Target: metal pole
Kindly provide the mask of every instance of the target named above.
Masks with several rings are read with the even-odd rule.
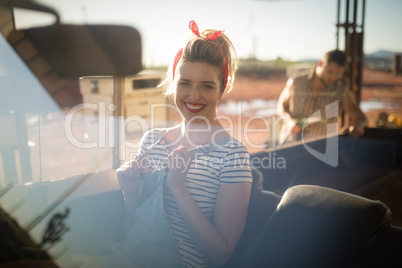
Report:
[[[357,68],[357,54],[358,56],[357,50],[357,46],[358,46],[356,30],[357,16],[357,8],[358,0],[354,0],[353,4],[353,14],[352,29],[352,33],[351,40],[352,38],[351,57],[351,67],[352,92],[356,94],[357,89],[358,91],[357,84],[357,73],[358,75]]]
[[[362,33],[364,29],[365,18],[365,14],[366,0],[363,0],[362,15],[362,25],[361,23]]]
[[[354,4],[353,17],[353,33],[357,32],[356,31],[357,21],[357,12],[358,0],[354,0]]]
[[[362,83],[363,79],[362,78],[363,74],[364,54],[364,28],[365,12],[365,8],[366,0],[363,0],[362,3],[362,10],[361,8],[362,15],[360,29],[360,33],[358,34],[359,40],[358,53],[359,61],[357,66],[358,70],[357,82],[358,88],[358,92],[356,92],[356,98],[358,103],[360,103],[361,99],[361,95]]]
[[[338,0],[337,9],[337,22],[336,26],[337,24],[336,40],[336,49],[339,49],[339,30],[340,24],[339,26],[340,20],[340,0]]]
[[[121,135],[124,133],[121,133],[122,125],[121,125],[124,121],[124,109],[125,105],[124,100],[125,93],[124,84],[124,77],[117,76],[119,77],[114,77],[114,103],[116,107],[114,112],[115,118],[115,129],[114,133],[116,134],[114,138],[115,142],[113,150],[113,169],[117,169],[120,165],[120,156],[119,158],[121,143]]]

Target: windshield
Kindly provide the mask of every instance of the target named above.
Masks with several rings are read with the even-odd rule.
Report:
[[[312,73],[325,51],[335,47],[336,1],[291,1],[231,1],[235,12],[243,10],[242,15],[222,21],[222,10],[229,4],[224,1],[206,1],[196,13],[194,4],[186,8],[181,1],[126,3],[122,1],[83,1],[79,3],[44,1],[36,1],[54,7],[61,15],[62,23],[84,26],[126,25],[140,32],[142,47],[128,49],[137,52],[142,71],[123,75],[115,75],[100,71],[90,75],[56,76],[37,61],[41,56],[23,42],[10,40],[3,27],[0,38],[0,208],[7,212],[62,267],[76,267],[82,264],[81,254],[110,250],[115,242],[124,240],[122,220],[125,214],[122,193],[116,177],[116,169],[123,163],[136,157],[143,134],[152,128],[170,128],[180,123],[181,117],[172,99],[164,95],[165,88],[160,85],[166,78],[169,63],[186,38],[188,20],[197,19],[203,28],[216,25],[233,38],[240,63],[232,91],[224,94],[217,107],[217,114],[222,126],[245,146],[251,155],[252,167],[261,170],[264,180],[261,187],[281,195],[296,182],[323,185],[366,196],[378,184],[362,187],[373,178],[392,178],[397,188],[397,173],[393,173],[400,160],[399,147],[370,140],[352,140],[346,137],[347,127],[326,139],[317,139],[279,142],[279,130],[282,120],[278,113],[278,100],[289,79],[299,74]],[[383,42],[374,46],[373,36],[379,28],[369,27],[364,39],[366,48],[362,67],[359,96],[356,102],[368,119],[367,129],[399,131],[402,126],[402,78],[400,74],[402,38],[394,33],[382,38]],[[14,9],[15,31],[52,25],[55,19],[52,15]],[[51,241],[43,239],[52,219],[60,224],[62,238]],[[368,27],[380,22],[373,9],[379,5],[379,1],[367,10]],[[389,26],[402,28],[401,22],[389,19],[383,29]],[[108,58],[110,50],[104,53],[97,45],[92,50]],[[180,7],[167,17],[165,13],[172,5]],[[400,4],[393,3],[386,12],[399,10]],[[52,66],[61,71],[65,61]],[[304,23],[299,25],[291,20],[292,16]],[[185,33],[172,39],[172,32]],[[317,22],[305,24],[314,15]],[[339,117],[340,126],[347,119]],[[384,202],[392,201],[392,197],[386,197]],[[384,50],[376,50],[382,45],[386,46]],[[359,180],[345,180],[354,176]],[[60,44],[69,43],[60,38]],[[93,55],[87,49],[83,54]]]

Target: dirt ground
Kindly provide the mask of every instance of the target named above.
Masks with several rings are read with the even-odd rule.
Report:
[[[249,101],[255,99],[277,100],[280,94],[286,83],[286,77],[284,74],[269,78],[263,79],[256,77],[251,77],[237,76],[235,80],[233,89],[228,93],[222,101],[224,102],[229,100],[240,101],[244,100]]]
[[[402,74],[396,75],[386,72],[377,71],[369,70],[364,70],[363,75],[362,100],[362,103],[372,100],[376,100],[379,104],[383,104],[384,108],[373,108],[366,112],[366,116],[367,116],[369,120],[370,126],[375,127],[376,125],[375,123],[379,112],[385,111],[389,114],[394,114],[398,117],[402,119]]]
[[[369,119],[370,128],[376,126],[375,122],[379,112],[384,111],[390,114],[392,113],[402,118],[402,74],[397,76],[387,72],[364,69],[363,74],[363,81],[361,99],[363,104],[368,101],[376,103],[376,105],[372,105],[366,113]],[[227,94],[225,98],[222,101],[223,103],[231,101],[250,101],[254,99],[277,100],[286,83],[286,75],[281,75],[273,78],[263,79],[253,78],[238,76],[235,81],[233,90]],[[382,106],[385,108],[378,108]]]

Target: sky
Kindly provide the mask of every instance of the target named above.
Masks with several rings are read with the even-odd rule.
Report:
[[[188,25],[190,20],[195,20],[201,31],[207,28],[211,29],[224,30],[235,46],[239,58],[246,58],[252,56],[262,60],[268,60],[280,57],[287,60],[318,59],[327,51],[336,48],[337,0],[201,0],[195,1],[187,0],[44,0],[37,0],[37,2],[50,6],[59,12],[63,24],[118,24],[131,26],[137,29],[141,34],[143,46],[143,63],[148,66],[168,65],[178,50],[191,34]],[[402,0],[366,0],[366,7],[364,33],[364,52],[368,54],[382,49],[397,52],[402,52],[402,20],[401,16]],[[18,11],[16,14],[17,28],[23,28],[36,25],[45,25],[54,22],[52,15],[35,12]],[[345,0],[341,0],[341,12],[340,17],[341,23],[345,21]],[[344,33],[341,29],[339,48],[344,49]],[[361,14],[362,0],[359,2],[358,24],[361,24]]]

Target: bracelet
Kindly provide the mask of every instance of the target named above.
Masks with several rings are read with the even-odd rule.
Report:
[[[307,118],[300,118],[298,119],[296,124],[301,127],[303,127],[304,124]]]

